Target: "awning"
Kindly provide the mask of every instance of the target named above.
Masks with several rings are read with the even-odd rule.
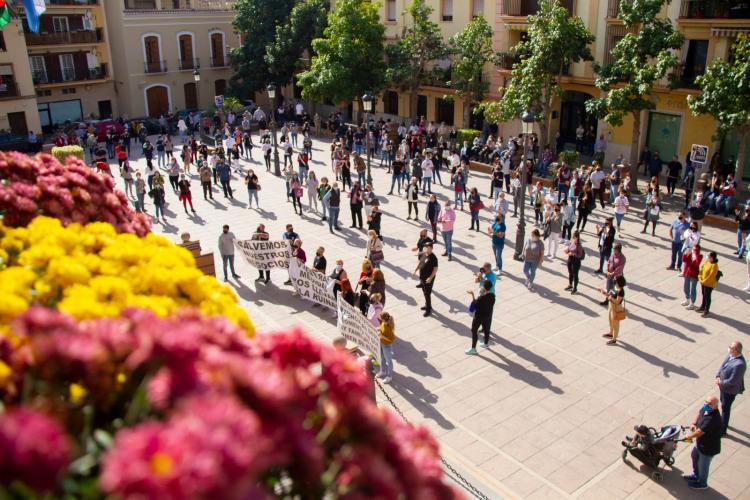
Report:
[[[711,28],[711,36],[722,37],[727,37],[731,38],[735,37],[740,34],[750,34],[750,28],[735,28],[730,27],[726,28]]]
[[[515,31],[527,31],[528,29],[528,24],[526,23],[505,23],[504,26],[506,30]]]

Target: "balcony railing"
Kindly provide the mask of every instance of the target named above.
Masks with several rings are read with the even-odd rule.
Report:
[[[44,45],[90,44],[103,42],[103,31],[100,27],[93,30],[65,32],[45,33],[38,34],[30,32],[24,34],[27,45],[31,46]]]
[[[45,0],[46,5],[59,6],[80,6],[97,5],[99,4],[98,0]]]
[[[745,1],[737,0],[682,0],[680,15],[681,18],[695,19],[706,18],[750,19],[750,4]]]
[[[502,4],[503,10],[502,14],[508,16],[526,16],[536,14],[539,8],[537,0],[503,0]],[[571,15],[574,14],[574,0],[560,0],[560,5],[567,9]]]
[[[193,59],[178,59],[178,66],[179,70],[192,70],[200,68],[199,58],[195,58]]]
[[[165,60],[158,61],[144,62],[144,73],[160,73],[167,72],[167,65]]]
[[[705,72],[705,67],[691,67],[681,63],[677,69],[676,67],[675,73],[678,78],[678,86],[682,88],[696,89],[700,87],[696,84],[696,78],[704,74]]]
[[[186,13],[204,11],[231,11],[236,0],[162,0],[161,4],[161,9],[157,9],[156,0],[125,0],[125,11],[139,11],[148,10],[167,13],[172,12],[177,12]]]
[[[520,57],[516,54],[510,53],[502,53],[499,57],[499,67],[504,70],[512,70],[514,65],[520,61]]]
[[[210,61],[211,67],[215,68],[228,67],[230,64],[230,60],[229,53],[227,52],[214,57],[212,56]]]
[[[0,99],[14,97],[18,97],[18,90],[15,81],[7,76],[4,76],[0,82]]]
[[[52,84],[96,80],[106,78],[107,74],[106,63],[99,66],[91,68],[80,67],[70,68],[63,68],[57,71],[32,71],[32,78],[35,85]]]

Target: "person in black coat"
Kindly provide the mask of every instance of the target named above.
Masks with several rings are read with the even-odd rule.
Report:
[[[603,273],[603,265],[608,260],[611,255],[615,236],[615,230],[613,226],[613,221],[612,217],[607,217],[603,226],[596,225],[598,240],[598,245],[600,256],[599,268],[594,272],[598,274]]]
[[[484,280],[480,292],[480,296],[476,299],[473,291],[467,291],[472,299],[472,305],[474,309],[474,316],[471,327],[472,339],[472,347],[466,351],[466,354],[477,355],[476,347],[478,340],[478,331],[481,325],[484,335],[483,347],[489,347],[490,326],[495,302],[495,295],[490,291],[492,287],[492,282],[488,280]]]

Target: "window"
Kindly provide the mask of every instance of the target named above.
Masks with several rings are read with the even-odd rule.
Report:
[[[423,118],[427,118],[427,95],[418,95],[417,106],[417,114],[419,119]]]
[[[708,40],[689,40],[685,42],[686,48],[683,48],[683,55],[681,81],[680,85],[684,87],[696,87],[695,81],[696,77],[704,74],[706,69],[708,45]]]
[[[194,59],[193,52],[193,38],[192,34],[183,33],[185,34],[179,34],[178,39],[178,44],[180,59],[180,69],[183,70],[195,69],[197,67],[197,63]]]
[[[74,63],[73,54],[61,54],[59,57],[61,72],[63,81],[71,81],[76,79]]]
[[[397,12],[396,5],[396,0],[387,0],[386,8],[387,20],[390,21],[396,21]]]
[[[454,102],[451,100],[446,100],[440,97],[436,99],[437,122],[452,126],[454,125]]]
[[[43,56],[30,56],[29,59],[32,75],[34,83],[47,83],[47,74],[46,69],[45,60]]]
[[[57,16],[52,17],[53,25],[53,29],[55,33],[62,32],[69,32],[69,25],[67,17]]]
[[[210,35],[211,65],[213,67],[223,67],[228,65],[228,58],[226,57],[226,53],[224,39],[224,32],[212,32]]]
[[[76,92],[76,88],[70,87],[72,88],[63,88],[62,91],[63,94],[75,94]]]
[[[442,0],[442,21],[453,21],[453,0]]]
[[[158,73],[166,70],[163,66],[161,58],[160,41],[160,37],[156,35],[147,35],[143,37],[145,64],[145,73]]]
[[[0,65],[0,98],[7,97],[11,97],[17,95],[16,88],[14,78],[12,65],[8,64],[3,64],[5,65]]]
[[[215,81],[215,96],[224,95],[225,95],[226,91],[226,80],[222,79],[219,79]]]
[[[383,97],[384,113],[394,115],[399,115],[399,97],[397,92],[393,91],[386,91]]]
[[[473,0],[472,5],[472,17],[476,17],[483,16],[484,14],[484,0]]]

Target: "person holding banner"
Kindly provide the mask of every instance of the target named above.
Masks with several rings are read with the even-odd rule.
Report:
[[[375,328],[379,328],[380,324],[380,316],[383,311],[383,306],[381,302],[380,303],[381,298],[380,294],[374,293],[370,294],[369,301],[369,307],[366,316],[368,320]]]
[[[380,315],[380,325],[379,323],[381,359],[382,357],[381,370],[377,377],[382,379],[384,383],[391,383],[393,374],[393,344],[395,341],[395,323],[393,318],[389,313],[384,311]]]
[[[330,276],[333,281],[333,285],[332,290],[334,297],[337,297],[340,292],[346,302],[353,306],[354,304],[354,293],[346,272],[343,268],[343,260],[337,259],[335,269]]]
[[[423,316],[430,316],[432,311],[431,302],[431,296],[435,278],[438,270],[438,261],[433,252],[433,242],[424,244],[424,252],[420,259],[419,263],[413,274],[415,277],[419,272],[419,283],[417,287],[422,289],[425,300],[425,305],[421,309],[425,311]]]
[[[255,232],[252,236],[250,240],[257,241],[269,241],[269,234],[265,230],[264,224],[259,224]],[[259,269],[259,277],[254,281],[259,282],[261,281],[266,284],[270,281],[270,270],[266,269],[266,270]],[[265,273],[265,280],[264,277],[264,271]]]
[[[355,288],[354,293],[359,292],[358,306],[363,315],[367,315],[367,313],[369,302],[368,289],[370,285],[373,271],[373,267],[369,259],[365,259],[362,264],[360,274],[357,285]]]
[[[292,258],[296,259],[297,263],[300,267],[304,266],[306,262],[306,254],[302,247],[302,240],[298,238],[293,240],[291,254]],[[291,277],[284,285],[292,285]]]
[[[317,271],[323,274],[326,272],[327,262],[323,252],[325,251],[324,247],[319,247],[316,251],[315,257],[313,263],[313,270]]]

